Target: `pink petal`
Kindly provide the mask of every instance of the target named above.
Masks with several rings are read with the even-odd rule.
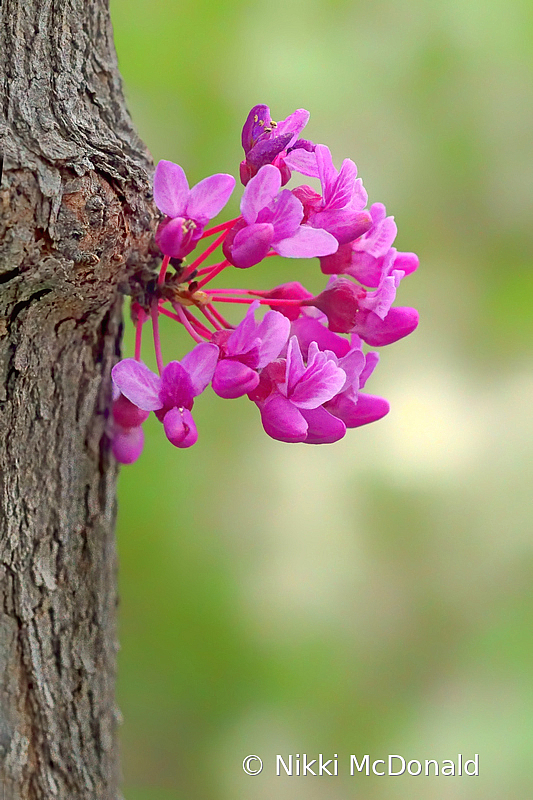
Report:
[[[354,243],[354,250],[361,250],[376,258],[386,255],[393,243],[397,234],[397,228],[394,219],[391,215],[372,227],[364,237],[359,241]]]
[[[161,387],[160,396],[164,406],[169,409],[174,406],[181,407],[192,408],[194,395],[191,379],[185,367],[178,361],[172,361],[167,364],[162,373],[161,378]]]
[[[183,170],[179,165],[169,161],[162,160],[158,164],[155,171],[154,178],[153,194],[155,203],[161,212],[171,217],[175,217],[182,216],[188,196],[189,188],[187,179]]]
[[[290,330],[290,320],[282,314],[276,311],[269,311],[265,315],[262,321],[257,328],[256,334],[261,341],[259,353],[259,362],[256,368],[262,368],[272,361],[277,358],[282,350],[286,345]]]
[[[338,173],[334,166],[330,150],[327,146],[320,144],[316,146],[315,152],[318,169],[318,174],[322,187],[325,202],[327,203],[330,195],[329,187],[333,185],[337,178]]]
[[[323,444],[336,442],[343,438],[346,432],[346,425],[341,420],[330,413],[321,406],[316,409],[301,411],[308,424],[308,429],[306,443],[311,444]]]
[[[234,239],[229,260],[237,267],[242,268],[248,268],[260,262],[268,254],[274,235],[274,229],[272,225],[268,223],[261,224],[253,224],[239,230]]]
[[[358,334],[366,343],[372,346],[384,346],[392,343],[408,335],[417,327],[419,318],[417,309],[406,307],[392,307],[383,321],[375,313],[361,314],[362,320],[354,327],[353,332]]]
[[[380,358],[378,353],[374,351],[366,352],[365,359],[365,365],[363,369],[359,378],[359,387],[362,389],[373,372],[378,363]]]
[[[369,228],[371,224],[371,218],[369,212],[365,211],[354,211],[350,208],[339,210],[325,210],[314,213],[309,216],[309,222],[313,227],[325,229],[335,237],[341,246],[354,241],[358,237],[363,235]]]
[[[204,224],[218,214],[226,204],[230,197],[235,185],[235,180],[233,176],[221,173],[210,176],[201,181],[190,190],[185,215]]]
[[[260,343],[256,330],[255,311],[259,308],[260,304],[257,299],[249,307],[243,319],[231,333],[227,341],[226,352],[228,356],[239,356],[249,352],[254,348],[258,354]]]
[[[279,169],[272,165],[265,165],[259,171],[248,183],[244,191],[240,206],[241,212],[248,224],[254,224],[260,211],[270,203],[278,193],[281,187],[281,177]]]
[[[289,153],[284,158],[285,163],[293,170],[303,175],[310,177],[318,177],[318,169],[315,152],[310,152],[302,148],[297,148]]]
[[[397,252],[394,261],[394,268],[403,271],[406,276],[417,270],[419,263],[418,257],[415,253],[407,252]]]
[[[346,373],[335,364],[333,360],[325,359],[321,364],[321,360],[316,363],[310,364],[290,394],[291,401],[298,407],[304,409],[313,409],[332,399],[342,388],[346,381]],[[308,350],[311,354],[314,342]]]
[[[341,169],[335,181],[332,186],[328,187],[328,191],[324,190],[324,198],[327,208],[336,209],[338,210],[344,208],[352,202],[354,186],[357,174],[357,168],[354,162],[350,159],[344,159]]]
[[[141,454],[144,442],[144,435],[142,427],[139,426],[128,429],[123,429],[118,427],[113,436],[112,443],[112,451],[115,458],[119,463],[128,464],[135,462]]]
[[[231,399],[243,396],[254,390],[259,383],[259,376],[257,372],[239,361],[225,359],[218,362],[213,379],[213,389],[218,396],[227,399]]]
[[[365,356],[360,348],[354,346],[344,357],[339,360],[338,365],[346,374],[346,382],[341,388],[341,392],[350,387],[358,388],[361,374],[365,366]]]
[[[195,221],[189,221],[182,217],[175,217],[177,218],[167,219],[160,224],[156,233],[156,242],[163,253],[172,257],[182,258],[193,250],[202,233],[202,227],[196,225]]]
[[[131,358],[127,358],[117,363],[112,370],[112,377],[115,384],[127,399],[144,411],[156,410],[163,407],[163,403],[160,397],[161,379],[147,367],[144,363]]]
[[[287,350],[286,369],[286,377],[285,386],[287,393],[291,393],[293,389],[305,371],[305,366],[297,338],[293,335],[289,342]]]
[[[276,127],[274,130],[276,136],[289,132],[290,132],[294,135],[288,145],[289,146],[295,142],[298,138],[300,133],[307,124],[310,115],[308,111],[304,109],[298,109],[284,119],[284,120],[278,122]]]
[[[217,345],[207,342],[197,345],[181,359],[181,364],[188,373],[192,386],[193,396],[197,396],[203,392],[213,377],[219,353],[219,349]]]
[[[118,425],[126,429],[138,427],[148,418],[150,411],[143,410],[126,398],[123,394],[119,393],[119,397],[113,402],[112,409],[113,418]]]
[[[380,397],[360,393],[354,397],[348,394],[340,395],[327,404],[326,406],[329,411],[343,421],[348,428],[355,428],[376,421],[384,416],[389,412],[390,408],[388,401]]]
[[[350,345],[348,340],[332,332],[317,320],[306,316],[302,316],[292,324],[292,333],[297,336],[302,352],[307,358],[308,349],[311,342],[316,342],[321,350],[331,350],[340,358],[346,355],[350,349]]]
[[[294,407],[290,401],[276,393],[268,398],[265,403],[260,406],[262,423],[266,433],[273,438],[285,442],[303,442],[306,438],[308,425],[305,419],[298,409]]]
[[[284,189],[275,201],[274,213],[268,221],[274,226],[274,234],[275,242],[293,236],[297,231],[304,215],[303,206],[299,199],[293,195],[291,191]],[[262,221],[260,213],[258,221]]]
[[[316,229],[306,225],[300,225],[295,235],[291,237],[277,242],[273,245],[273,249],[282,256],[294,258],[307,258],[318,257],[332,254],[338,249],[338,243],[334,236],[321,229]]]
[[[176,447],[185,448],[189,447],[196,443],[198,436],[197,430],[191,412],[187,409],[180,409],[175,407],[171,409],[165,414],[163,422],[165,433],[169,441]]]

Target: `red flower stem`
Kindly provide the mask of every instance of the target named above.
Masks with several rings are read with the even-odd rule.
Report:
[[[200,334],[203,329],[205,332],[204,338],[211,338],[211,332],[191,315],[189,318],[193,327],[197,328],[197,329]],[[180,323],[181,325],[181,318],[176,314],[160,306],[160,312],[166,316]],[[196,325],[192,324],[196,322]]]
[[[196,331],[202,335],[206,338],[211,338],[212,332],[199,320],[193,315],[189,308],[183,307],[184,312],[187,318]]]
[[[197,276],[205,275],[209,273],[216,267],[225,262],[219,262],[217,263],[203,268],[197,271]]]
[[[222,330],[223,327],[216,318],[210,311],[208,308],[202,305],[203,306],[199,306],[200,311],[203,313],[206,318],[213,326],[217,330]]]
[[[237,218],[230,220],[219,225],[211,228],[207,230],[202,234],[201,238],[205,238],[232,227],[241,217],[237,217]]]
[[[153,300],[151,307],[151,315],[153,331],[154,346],[157,365],[159,373],[161,374],[164,367],[161,349],[161,345],[159,331],[159,324],[158,320],[159,312],[157,301]]]
[[[187,280],[188,276],[192,274],[203,261],[223,242],[227,234],[227,230],[224,230],[222,234],[214,240],[198,258],[193,261],[182,276],[180,281],[184,282]]]
[[[209,282],[213,279],[224,269],[229,265],[229,261],[225,260],[213,268],[211,272],[204,277],[198,284],[198,289],[200,289]]]
[[[302,300],[294,299],[273,299],[259,299],[259,303],[271,306],[276,305],[301,305]],[[218,297],[212,297],[212,302],[241,303],[246,303],[250,304],[254,302],[254,298],[240,298]]]
[[[209,304],[208,308],[213,315],[226,329],[231,329],[235,327],[227,321],[217,310],[212,304]]]
[[[164,315],[181,323],[180,319],[177,315],[161,306],[159,308],[159,312]]]
[[[239,303],[250,304],[255,301],[251,298],[236,298],[216,297],[212,297],[211,300],[213,302]]]
[[[142,331],[142,328],[145,320],[145,316],[144,311],[140,308],[138,315],[136,323],[135,344],[135,360],[140,361],[141,359]]]
[[[195,342],[202,342],[202,337],[196,332],[191,324],[188,320],[184,310],[180,305],[174,306],[177,313],[180,321],[191,336]]]
[[[170,256],[165,255],[161,266],[160,271],[157,282],[158,286],[159,285],[163,284],[168,266],[170,261]]]
[[[257,291],[245,289],[231,289],[215,288],[211,288],[205,291],[209,294],[248,294],[262,296],[266,293]]]

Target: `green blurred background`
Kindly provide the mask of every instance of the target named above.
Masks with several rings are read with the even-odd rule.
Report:
[[[125,720],[121,732],[125,800],[323,800],[406,798],[430,800],[519,800],[533,796],[533,511],[531,502],[533,422],[532,113],[533,8],[528,0],[363,1],[343,0],[245,1],[111,0],[116,43],[130,111],[153,156],[180,162],[192,184],[215,171],[238,173],[241,126],[252,104],[268,103],[276,120],[303,106],[312,112],[306,136],[331,147],[337,166],[345,156],[355,159],[372,202],[383,201],[399,223],[398,248],[419,253],[421,269],[402,283],[398,303],[420,308],[418,332],[386,349],[368,390],[391,400],[391,415],[374,425],[350,432],[339,444],[317,447],[276,443],[263,433],[256,408],[246,399],[225,402],[208,391],[194,405],[200,441],[188,452],[170,447],[157,421],[146,425],[147,447],[139,463],[121,470],[119,540],[121,574],[119,703]],[[480,777],[347,777],[346,761],[351,753],[379,758],[398,753],[409,759],[480,757]],[[341,777],[275,778],[274,755],[339,753]],[[271,261],[249,273],[259,287],[297,278],[315,289],[323,284],[316,262]],[[165,328],[165,358],[180,358],[186,347],[185,337],[171,321]],[[265,769],[257,778],[244,775],[241,760],[252,753],[264,757]],[[132,355],[132,329],[128,326],[124,351]]]

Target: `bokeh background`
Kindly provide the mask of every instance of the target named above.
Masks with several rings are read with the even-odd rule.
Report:
[[[263,433],[256,408],[246,399],[225,402],[208,391],[194,405],[200,440],[189,452],[171,448],[156,421],[146,426],[147,446],[140,462],[121,471],[119,538],[121,577],[119,700],[124,718],[121,734],[125,800],[343,800],[347,799],[514,800],[533,796],[533,565],[532,450],[533,440],[532,89],[533,7],[528,0],[387,1],[304,0],[111,0],[116,43],[130,111],[153,156],[180,162],[193,183],[216,171],[238,173],[241,126],[252,104],[268,103],[276,120],[303,106],[312,112],[306,135],[331,147],[336,162],[353,157],[372,201],[383,201],[399,226],[397,247],[419,253],[421,269],[402,283],[398,303],[419,307],[421,320],[417,333],[385,349],[368,390],[391,400],[391,415],[374,425],[350,432],[339,444],[316,447],[276,443]],[[409,759],[480,758],[480,777],[348,777],[346,764],[351,753],[379,758],[398,753]],[[338,753],[340,777],[275,778],[274,755]],[[259,287],[297,278],[314,290],[322,285],[318,262],[270,261],[248,273]],[[167,359],[182,357],[188,342],[170,320],[163,343]],[[261,755],[266,767],[257,778],[244,775],[241,762],[248,753]],[[131,325],[126,334],[125,353],[133,354]]]

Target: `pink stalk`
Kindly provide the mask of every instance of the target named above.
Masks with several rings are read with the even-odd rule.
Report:
[[[177,315],[161,306],[159,306],[159,312],[164,315],[181,323],[180,319]]]
[[[209,294],[248,294],[262,296],[266,293],[257,291],[245,289],[236,289],[210,288],[205,291]]]
[[[179,305],[174,306],[177,313],[180,321],[191,336],[195,342],[202,342],[202,337],[196,332],[191,324],[188,320],[183,308]]]
[[[211,303],[208,307],[213,316],[227,329],[231,329],[235,327],[224,318]]]
[[[203,268],[197,271],[197,276],[205,275],[210,273],[215,267],[216,267],[225,262],[219,262],[217,263]]]
[[[170,256],[165,255],[161,266],[159,275],[157,281],[158,285],[162,285],[164,282],[166,273],[170,260]]]
[[[193,315],[189,308],[184,307],[183,309],[186,316],[189,321],[196,331],[202,335],[206,338],[211,338],[212,332],[199,320]]]
[[[241,217],[236,218],[228,221],[204,231],[201,238],[205,238],[232,227]]]
[[[142,332],[142,328],[146,318],[145,313],[142,309],[139,309],[138,315],[136,323],[135,346],[135,354],[134,356],[135,360],[140,361],[141,359]]]
[[[198,284],[198,289],[200,289],[209,282],[213,279],[225,268],[230,265],[229,261],[225,260],[212,269],[210,273],[205,276]]]
[[[301,300],[295,299],[260,299],[258,303],[271,306],[276,305],[301,305]],[[241,303],[246,303],[250,304],[255,301],[254,298],[246,298],[212,297],[212,302]]]
[[[214,328],[222,331],[223,327],[216,318],[209,310],[209,309],[204,306],[199,306],[200,310],[204,315],[208,321],[212,324]]]
[[[154,346],[158,370],[161,375],[164,367],[161,349],[161,345],[159,331],[159,324],[158,320],[159,312],[157,301],[154,300],[151,306],[151,315],[153,331]]]
[[[188,318],[191,323],[197,330],[201,334],[202,329],[204,332],[204,338],[211,338],[211,332],[204,325],[194,318],[192,314],[188,314]],[[159,308],[160,312],[166,316],[180,323],[181,325],[181,318],[176,314],[160,306]]]
[[[251,298],[239,298],[217,297],[211,297],[212,302],[238,303],[245,304],[250,304],[255,301]]]
[[[189,275],[191,275],[195,270],[213,251],[217,249],[219,245],[223,242],[227,234],[227,230],[224,230],[222,234],[214,240],[198,258],[190,264],[181,278],[182,283],[186,281]]]

